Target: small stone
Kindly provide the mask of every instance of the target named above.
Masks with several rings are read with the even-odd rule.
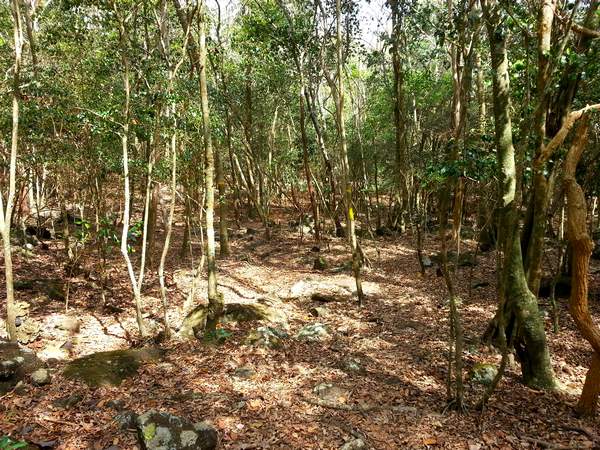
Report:
[[[58,329],[69,332],[69,333],[74,334],[79,333],[81,325],[81,321],[76,318],[70,317],[64,317],[57,325]]]
[[[367,446],[363,440],[358,438],[359,439],[354,439],[347,442],[342,446],[340,450],[366,450]]]
[[[134,412],[130,411],[125,411],[115,416],[114,420],[119,426],[121,430],[135,429],[137,424],[138,417]]]
[[[279,348],[282,344],[282,340],[288,337],[287,333],[271,327],[260,327],[255,330],[250,332],[245,341],[246,344],[260,347],[273,348]]]
[[[51,378],[49,373],[47,369],[42,368],[35,371],[31,374],[31,380],[33,384],[37,386],[41,386],[49,384],[51,382]]]
[[[327,308],[321,307],[314,307],[309,310],[310,314],[315,317],[322,317],[327,315],[329,313],[328,312]]]
[[[255,371],[253,367],[249,366],[241,366],[243,367],[238,367],[234,372],[234,376],[238,378],[248,379],[253,377],[255,375]]]
[[[323,341],[331,337],[327,328],[324,324],[320,323],[315,323],[304,326],[297,334],[296,338],[301,340],[314,341]]]
[[[74,406],[82,400],[83,398],[81,394],[74,394],[62,397],[53,401],[53,406],[60,408],[68,409]]]
[[[114,399],[116,400],[110,400],[106,402],[106,406],[113,409],[117,411],[121,411],[124,409],[125,403],[123,400],[119,399]]]
[[[355,358],[348,358],[343,361],[343,369],[347,372],[359,374],[364,374],[366,371],[362,365],[360,360]]]
[[[429,268],[433,266],[433,263],[430,257],[426,255],[423,255],[422,258],[422,263],[425,268]]]

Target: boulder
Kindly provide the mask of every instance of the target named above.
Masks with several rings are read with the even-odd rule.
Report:
[[[68,364],[63,373],[64,377],[84,381],[89,387],[109,386],[118,386],[123,380],[136,374],[141,364],[159,361],[164,355],[164,351],[158,348],[152,347],[147,348],[135,349],[119,350],[95,353],[73,360]]]
[[[31,373],[31,380],[33,385],[40,386],[50,384],[51,380],[51,378],[50,374],[47,369],[43,368],[40,368]]]
[[[328,328],[324,324],[320,323],[314,323],[305,326],[297,333],[296,338],[300,340],[309,341],[323,341],[328,339],[331,337]]]
[[[281,310],[281,308],[277,308],[274,301],[266,298],[261,298],[255,303],[229,303],[225,305],[224,312],[223,321],[228,322],[264,321],[283,325],[287,325],[287,317]]]
[[[148,450],[210,450],[215,449],[218,443],[218,435],[216,430],[213,426],[206,422],[194,424],[180,417],[164,412],[149,411],[139,416],[136,421],[139,441],[143,449]]]

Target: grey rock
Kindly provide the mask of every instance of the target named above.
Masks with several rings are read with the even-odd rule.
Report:
[[[53,406],[61,408],[69,409],[77,404],[82,401],[83,397],[81,394],[77,394],[68,395],[57,399],[53,402]]]
[[[31,373],[31,380],[34,385],[39,386],[50,384],[51,380],[51,377],[47,369],[41,368]]]
[[[313,389],[313,391],[317,396],[328,404],[333,405],[341,405],[346,404],[350,395],[349,391],[331,383],[323,382],[316,385]]]
[[[363,440],[358,438],[359,439],[354,439],[347,442],[339,449],[341,450],[365,450],[368,448],[366,444]]]
[[[477,383],[487,386],[491,385],[494,379],[498,372],[498,368],[493,364],[481,363],[476,363],[472,368],[470,372],[470,376],[471,380]]]
[[[350,373],[361,374],[365,374],[366,372],[365,368],[362,366],[362,362],[356,358],[348,358],[343,360],[342,364],[343,370]]]
[[[296,338],[300,340],[311,341],[323,341],[328,339],[331,337],[328,328],[324,324],[320,323],[314,323],[305,326],[297,333]]]
[[[256,373],[253,367],[249,366],[241,366],[243,367],[238,367],[234,372],[234,376],[238,378],[248,379],[253,377]]]
[[[309,310],[310,314],[315,317],[323,317],[327,315],[328,313],[328,309],[323,307],[314,307]]]
[[[284,339],[288,337],[288,334],[276,328],[270,327],[260,327],[255,330],[251,331],[246,338],[245,343],[253,346],[269,348],[278,348],[282,346]]]
[[[138,438],[143,449],[148,450],[211,450],[217,447],[218,440],[218,435],[216,430],[213,426],[206,422],[194,424],[184,419],[165,412],[149,411],[137,417],[136,424],[138,432]]]
[[[114,420],[119,426],[119,428],[123,430],[136,429],[137,425],[138,415],[131,411],[124,411],[119,414],[115,416]]]

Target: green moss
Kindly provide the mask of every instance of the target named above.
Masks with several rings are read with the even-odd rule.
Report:
[[[143,362],[149,362],[161,359],[163,353],[160,349],[154,348],[149,348],[145,349],[138,349],[120,350],[96,353],[71,361],[64,370],[63,375],[68,378],[84,381],[88,386],[95,387],[108,385],[117,386],[125,379],[136,374],[139,367]]]
[[[143,429],[143,433],[145,441],[149,441],[153,439],[156,434],[156,424],[155,424],[151,422],[147,425],[145,425]]]

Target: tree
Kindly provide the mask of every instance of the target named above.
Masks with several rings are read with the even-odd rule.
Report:
[[[494,325],[502,341],[514,346],[521,364],[523,379],[526,384],[540,388],[554,388],[555,382],[543,323],[540,317],[536,298],[528,288],[523,263],[519,236],[517,205],[517,177],[510,110],[510,78],[506,44],[508,32],[505,25],[503,14],[495,0],[481,2],[488,36],[492,69],[493,93],[493,104],[499,187],[499,217],[503,264],[500,281],[499,298],[499,305]]]
[[[23,39],[22,19],[19,0],[11,0],[11,7],[13,22],[14,58],[12,84],[12,126],[9,171],[9,180],[5,207],[2,194],[0,192],[0,234],[2,238],[5,269],[6,297],[6,323],[8,335],[11,341],[17,341],[17,333],[15,320],[16,316],[14,301],[14,288],[11,243],[10,239],[13,213],[15,201],[16,185],[17,156],[19,144],[19,113],[20,79],[22,59]]]

